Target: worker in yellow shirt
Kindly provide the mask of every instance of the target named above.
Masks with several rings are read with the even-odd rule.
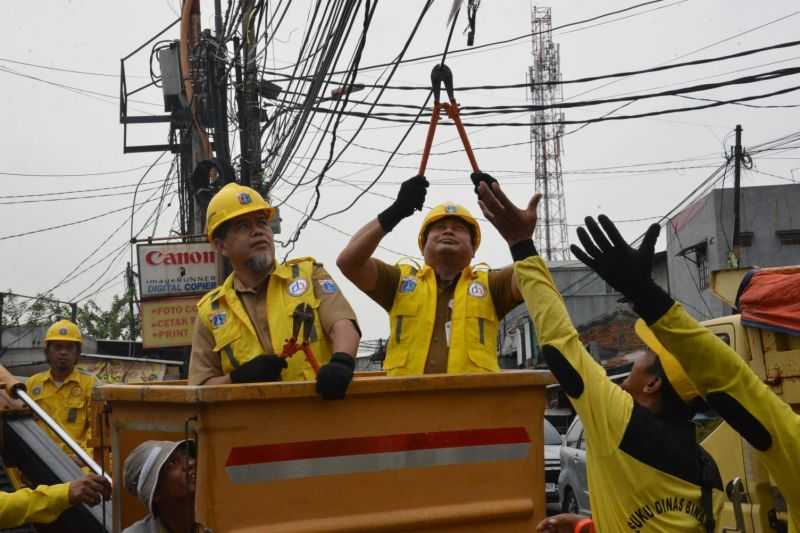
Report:
[[[574,254],[629,300],[660,343],[676,357],[698,389],[717,413],[755,449],[778,486],[787,505],[790,533],[800,533],[800,416],[770,390],[735,351],[715,335],[702,326],[652,280],[652,257],[661,226],[654,224],[649,228],[639,249],[634,249],[624,240],[615,226],[606,216],[600,215],[597,222],[589,216],[585,220],[587,230],[579,227],[578,234],[584,248],[572,247]]]
[[[0,528],[14,528],[30,523],[50,523],[54,521],[66,510],[72,506],[82,504],[94,506],[110,498],[111,486],[106,477],[90,474],[82,479],[71,482],[54,485],[41,485],[33,489],[21,489],[11,493],[0,491]]]
[[[47,331],[44,350],[50,369],[33,375],[25,382],[31,398],[37,402],[80,446],[86,449],[90,437],[91,423],[89,416],[92,389],[96,383],[96,378],[80,371],[76,366],[81,352],[82,338],[78,326],[69,320],[60,320],[51,326]],[[41,420],[39,424],[67,454],[71,454],[70,450],[60,440]]]
[[[337,259],[337,264],[345,276],[389,313],[390,332],[383,368],[389,376],[446,373],[498,372],[499,368],[497,357],[497,334],[500,319],[522,300],[510,266],[497,270],[482,269],[469,265],[482,240],[479,223],[465,207],[449,202],[436,206],[426,216],[419,231],[418,245],[426,263],[420,268],[407,264],[390,265],[372,256],[383,238],[404,219],[423,207],[428,185],[425,176],[415,176],[402,184],[396,200],[389,207],[356,233]],[[484,173],[484,179],[493,179]]]
[[[354,312],[334,281],[321,265],[309,257],[290,260],[282,264],[276,264],[273,234],[270,223],[275,211],[258,192],[251,188],[232,183],[225,185],[211,200],[207,210],[207,237],[218,252],[229,260],[234,270],[223,284],[205,295],[198,303],[198,317],[195,322],[188,376],[190,385],[213,385],[278,381],[316,381],[316,390],[323,399],[343,399],[353,377],[360,334]],[[320,366],[317,373],[302,350],[290,354],[285,342],[296,335],[298,343],[304,340]]]
[[[594,526],[601,532],[637,531],[658,533],[677,532],[713,533],[716,517],[724,502],[720,474],[714,461],[696,442],[692,418],[701,402],[698,392],[674,358],[667,351],[653,348],[638,355],[628,376],[620,387],[609,380],[604,369],[586,350],[569,318],[564,301],[556,288],[547,266],[535,249],[532,238],[536,224],[536,207],[541,196],[536,194],[526,210],[519,209],[504,195],[498,184],[481,184],[479,188],[480,206],[487,218],[514,247],[515,272],[538,336],[544,358],[582,420],[587,447],[587,471]]]

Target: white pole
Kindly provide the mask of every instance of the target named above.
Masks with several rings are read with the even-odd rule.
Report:
[[[86,452],[80,445],[75,442],[72,438],[59,424],[30,397],[22,387],[13,388],[13,395],[17,397],[21,400],[66,444],[69,449],[85,463],[95,474],[103,476],[110,482],[112,482],[111,477],[103,472],[103,470]]]

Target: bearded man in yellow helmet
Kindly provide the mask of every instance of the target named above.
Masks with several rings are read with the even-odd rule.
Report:
[[[325,399],[342,399],[352,379],[360,334],[354,312],[324,268],[308,256],[276,265],[273,235],[270,223],[275,211],[255,189],[232,183],[222,188],[210,201],[207,211],[207,236],[218,252],[230,260],[233,272],[222,285],[206,294],[198,304],[198,315],[194,330],[188,380],[191,385],[310,380],[315,378],[314,371],[301,350],[288,358],[280,357],[285,342],[293,336],[293,327],[302,317],[295,310],[310,308],[314,317],[307,317],[311,332],[304,323],[302,333],[308,333],[312,350],[321,367],[316,378],[317,392]]]
[[[588,353],[572,323],[546,264],[538,254],[532,239],[537,220],[536,210],[541,194],[534,195],[526,210],[517,208],[495,184],[479,184],[479,205],[487,218],[514,247],[515,273],[535,327],[544,358],[583,422],[587,453],[587,468],[593,521],[597,531],[687,532],[714,533],[717,516],[724,502],[721,477],[713,458],[697,443],[691,418],[703,404],[698,391],[674,356],[661,345],[643,321],[634,328],[649,349],[636,356],[630,373],[620,387],[610,381],[604,368]]]
[[[91,423],[90,416],[91,392],[96,383],[95,377],[81,372],[76,366],[81,352],[82,338],[78,326],[69,320],[60,320],[52,325],[46,333],[44,350],[50,369],[33,375],[27,379],[26,386],[30,396],[85,450],[90,437]],[[39,424],[67,454],[72,453],[47,426],[40,422]]]
[[[416,375],[426,373],[466,373],[499,371],[497,356],[497,336],[499,319],[522,300],[510,266],[494,272],[475,268],[469,265],[481,241],[480,225],[470,212],[462,206],[448,202],[435,207],[426,216],[419,231],[418,244],[425,260],[424,266],[419,269],[407,264],[390,265],[372,256],[382,239],[403,220],[422,208],[429,183],[424,176],[415,176],[402,184],[395,202],[356,233],[337,259],[337,265],[350,280],[389,313],[391,331],[383,367],[388,375]]]

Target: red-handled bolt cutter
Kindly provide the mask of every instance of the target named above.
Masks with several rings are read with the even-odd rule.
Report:
[[[480,171],[466,132],[460,117],[459,108],[454,96],[452,71],[445,64],[440,64],[433,67],[431,74],[431,81],[434,100],[433,109],[418,174],[424,176],[434,138],[435,131],[439,121],[441,110],[444,109],[448,117],[452,120],[456,127],[474,173]],[[441,103],[440,98],[442,84],[444,84],[449,102]]]
[[[302,303],[297,305],[292,315],[293,321],[293,328],[292,337],[285,342],[283,349],[279,357],[286,358],[293,356],[297,352],[302,350],[305,355],[307,361],[316,374],[319,370],[320,366],[310,346],[310,341],[314,325],[314,313],[313,308],[308,304]],[[302,329],[302,342],[298,343],[301,331]]]

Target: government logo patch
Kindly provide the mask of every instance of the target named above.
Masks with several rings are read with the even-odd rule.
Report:
[[[288,287],[288,292],[291,296],[295,297],[300,296],[306,292],[308,288],[308,282],[303,278],[298,278],[291,282]]]
[[[446,213],[452,214],[457,212],[457,206],[450,204],[452,205],[447,205],[445,209]]]
[[[319,280],[320,287],[321,291],[325,294],[334,294],[338,291],[338,287],[334,281],[330,279],[326,279],[322,280]]]
[[[252,199],[249,193],[245,192],[241,192],[238,196],[238,200],[241,205],[246,205],[252,203]]]
[[[221,326],[225,323],[226,319],[226,313],[218,313],[211,316],[211,323],[213,328],[217,328]]]
[[[416,280],[412,278],[403,278],[400,283],[399,292],[404,293],[409,293],[413,292],[416,288],[417,284]]]
[[[486,288],[480,283],[475,281],[470,284],[468,291],[470,296],[478,298],[484,297],[486,293]]]

